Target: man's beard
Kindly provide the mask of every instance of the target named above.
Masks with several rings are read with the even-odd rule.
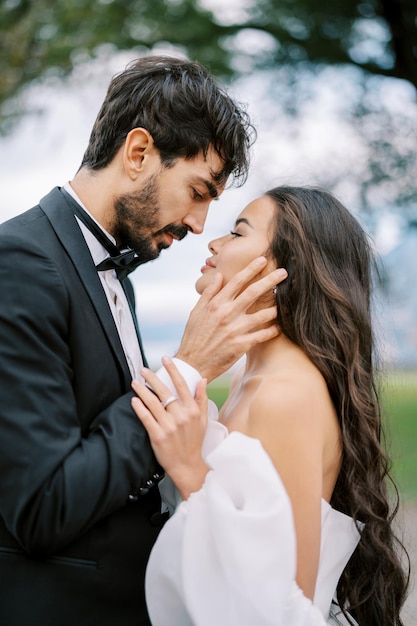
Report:
[[[115,213],[115,219],[113,234],[120,249],[132,248],[136,253],[140,264],[156,259],[162,250],[170,246],[161,241],[156,245],[153,238],[165,232],[172,234],[179,239],[183,239],[187,235],[189,228],[180,224],[171,224],[158,230],[160,212],[158,179],[157,175],[152,175],[139,192],[132,194],[125,194],[116,198],[114,203]]]

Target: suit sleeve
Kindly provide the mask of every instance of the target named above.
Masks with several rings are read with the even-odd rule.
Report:
[[[147,435],[131,408],[131,392],[119,397],[94,418],[87,433],[81,431],[73,385],[74,375],[69,333],[70,295],[56,266],[35,244],[29,247],[11,243],[10,239],[0,244],[0,387],[0,513],[8,529],[27,553],[45,556],[63,548],[102,518],[125,505],[130,493],[135,493],[159,469],[151,449]]]

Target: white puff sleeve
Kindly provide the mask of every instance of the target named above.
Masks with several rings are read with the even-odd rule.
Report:
[[[148,608],[153,626],[325,626],[326,622],[320,610],[305,597],[295,583],[296,561],[296,541],[290,501],[281,480],[268,456],[259,441],[233,431],[206,458],[211,469],[202,488],[179,505],[176,513],[163,528],[151,554],[146,575],[146,593]]]

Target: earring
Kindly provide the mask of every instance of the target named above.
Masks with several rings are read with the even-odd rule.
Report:
[[[277,293],[278,289],[278,285],[276,285],[272,290],[272,292],[275,296]]]

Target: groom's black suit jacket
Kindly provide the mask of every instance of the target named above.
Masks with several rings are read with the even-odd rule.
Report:
[[[148,554],[158,532],[159,493],[154,484],[160,470],[152,453],[146,433],[131,408],[130,374],[109,306],[86,243],[64,194],[56,187],[34,208],[0,226],[0,625],[7,626],[136,626],[148,624],[143,592],[143,577]],[[127,278],[123,283],[128,295],[134,293]]]

